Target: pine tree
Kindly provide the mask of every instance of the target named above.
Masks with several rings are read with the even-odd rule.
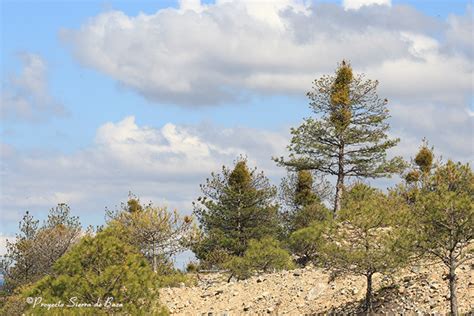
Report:
[[[322,221],[329,215],[327,209],[322,202],[322,197],[327,194],[327,182],[322,179],[321,183],[315,185],[311,172],[306,170],[301,170],[296,173],[290,173],[288,177],[284,178],[280,187],[280,199],[283,205],[282,212],[283,222],[286,234],[288,235],[295,231],[309,226],[314,221]]]
[[[457,294],[457,268],[465,262],[474,258],[474,251],[468,247],[474,239],[474,173],[468,164],[455,163],[450,161],[444,164],[433,165],[434,155],[425,142],[414,160],[416,167],[405,176],[407,184],[400,189],[401,194],[407,201],[412,213],[412,220],[409,222],[415,249],[420,254],[438,260],[444,264],[447,270],[447,277],[449,284],[451,315],[458,315]]]
[[[190,216],[180,216],[177,211],[171,211],[164,207],[160,207],[154,206],[151,202],[146,205],[142,205],[139,198],[131,194],[127,203],[122,205],[122,209],[115,212],[108,211],[107,215],[110,221],[110,225],[115,227],[124,231],[123,238],[130,244],[134,246],[142,252],[149,261],[155,273],[163,274],[169,272],[174,272],[172,260],[173,256],[184,250],[193,232],[193,224]]]
[[[109,227],[94,236],[86,236],[54,264],[51,274],[46,276],[32,284],[23,288],[19,294],[9,298],[2,312],[6,315],[14,315],[13,311],[29,314],[42,315],[64,315],[66,308],[56,309],[48,309],[39,305],[39,303],[52,304],[59,302],[69,305],[78,302],[92,305],[79,308],[67,308],[73,315],[108,315],[112,314],[141,315],[167,315],[166,310],[159,306],[158,293],[154,289],[157,283],[157,279],[146,260],[137,249],[122,240],[122,231]],[[33,304],[26,305],[26,297],[41,298],[37,307]],[[106,305],[107,300],[109,303],[120,304],[113,308]]]
[[[384,177],[401,170],[403,164],[401,158],[386,160],[386,151],[398,143],[399,139],[388,139],[387,133],[389,126],[386,120],[390,117],[386,106],[387,100],[380,99],[376,92],[378,81],[364,80],[362,75],[354,76],[350,65],[343,61],[336,71],[335,76],[325,76],[313,82],[313,90],[307,93],[310,100],[310,106],[315,114],[315,118],[306,118],[304,122],[300,127],[291,130],[292,138],[291,143],[288,147],[290,153],[288,161],[282,157],[275,159],[279,164],[293,170],[315,170],[321,173],[337,177],[336,184],[333,210],[335,215],[340,209],[345,180],[347,177],[370,178]]]
[[[60,257],[66,253],[77,240],[81,231],[81,226],[77,217],[71,216],[70,209],[66,204],[58,204],[56,207],[51,209],[45,222],[40,228],[39,221],[34,219],[31,214],[27,211],[20,224],[20,233],[13,242],[7,241],[7,251],[5,258],[2,262],[2,273],[5,279],[6,288],[9,292],[20,286],[34,281],[49,273],[53,265]]]
[[[320,199],[313,190],[313,180],[312,176],[310,172],[305,170],[303,170],[298,172],[296,185],[295,192],[295,204],[300,205],[298,206],[304,207],[310,205]]]
[[[324,220],[313,221],[309,226],[298,230],[294,232],[290,235],[288,244],[291,251],[297,257],[296,262],[303,266],[311,262],[316,265],[324,264],[321,254],[324,244],[324,236],[329,226],[330,228],[332,218],[328,216],[328,218]]]
[[[430,148],[427,140],[423,138],[422,144],[417,154],[411,163],[411,167],[404,175],[405,182],[409,185],[414,193],[416,188],[420,188],[420,184],[421,185],[426,182],[427,177],[429,176],[431,172],[436,166],[434,160],[435,158],[433,153],[434,149],[433,147]]]
[[[323,259],[327,266],[334,271],[336,275],[348,273],[364,276],[366,280],[366,294],[364,307],[367,313],[373,310],[373,277],[375,273],[388,274],[405,264],[409,254],[405,238],[406,214],[406,203],[395,194],[388,196],[377,190],[362,184],[356,184],[345,193],[341,210],[337,220],[323,235],[325,240],[322,247]]]
[[[199,221],[202,232],[202,238],[192,247],[199,259],[205,260],[216,251],[234,256],[243,256],[251,239],[259,239],[266,235],[275,236],[278,232],[278,221],[277,206],[274,202],[276,192],[276,188],[270,185],[268,180],[262,172],[258,172],[256,168],[251,170],[247,166],[246,160],[240,159],[236,163],[233,169],[223,167],[221,174],[211,174],[211,178],[207,179],[205,184],[201,185],[202,196],[194,204],[194,213]],[[218,256],[223,259],[223,254]]]
[[[7,292],[11,292],[18,286],[31,282],[38,274],[38,268],[36,264],[36,259],[37,253],[34,244],[34,240],[37,234],[39,221],[34,219],[34,218],[27,210],[19,224],[20,233],[17,234],[14,242],[7,240],[6,245],[6,253],[1,262],[1,273],[3,274],[5,282],[5,288]]]
[[[234,277],[240,280],[245,279],[256,273],[267,273],[271,271],[294,268],[293,262],[291,256],[287,250],[283,249],[281,243],[272,237],[266,236],[259,240],[250,240],[249,245],[243,257],[234,256],[224,264],[225,268],[229,271],[230,275],[229,274],[228,282]]]

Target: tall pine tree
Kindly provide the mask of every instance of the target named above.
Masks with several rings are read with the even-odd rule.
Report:
[[[347,177],[374,178],[387,176],[400,170],[403,164],[401,158],[386,160],[386,151],[398,143],[399,139],[389,139],[386,133],[390,127],[386,121],[389,116],[386,106],[388,100],[379,98],[376,92],[378,81],[364,80],[362,75],[353,75],[351,66],[343,60],[336,72],[335,76],[326,76],[314,81],[312,91],[306,93],[310,100],[310,106],[315,114],[315,118],[306,118],[304,122],[300,127],[291,130],[293,137],[288,148],[290,152],[289,159],[279,158],[275,159],[279,164],[293,170],[313,170],[336,177],[336,187],[334,201],[334,213],[339,212],[341,205],[341,199],[344,187],[344,182]]]
[[[217,250],[233,256],[242,256],[247,248],[250,239],[259,239],[265,236],[275,236],[278,231],[278,221],[277,206],[274,202],[276,192],[276,188],[270,184],[263,172],[258,172],[256,168],[251,170],[248,168],[246,160],[240,159],[232,170],[223,166],[221,174],[211,174],[211,178],[207,179],[205,184],[201,185],[202,194],[194,205],[194,212],[200,224],[202,231],[202,238],[193,248],[198,258],[205,260],[209,254]]]

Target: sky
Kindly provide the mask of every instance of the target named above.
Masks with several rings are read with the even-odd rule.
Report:
[[[270,157],[285,155],[290,138],[289,130],[311,114],[306,96],[314,79],[333,73],[341,59],[349,60],[355,72],[379,81],[378,93],[389,100],[391,135],[402,140],[389,154],[411,158],[425,136],[439,157],[465,162],[474,161],[473,48],[473,1],[459,0],[357,0],[327,1],[279,0],[153,1],[149,0],[106,1],[84,0],[44,1],[0,0],[1,19],[0,164],[0,253],[4,251],[5,239],[15,235],[22,215],[28,210],[37,218],[44,219],[49,209],[60,203],[67,203],[85,226],[103,224],[105,207],[112,209],[127,199],[129,190],[147,201],[189,214],[192,210],[191,202],[199,196],[199,184],[223,165],[229,166],[240,155],[247,155],[250,165],[259,167],[277,186],[285,171],[275,165]],[[377,180],[374,185],[381,187],[393,185],[393,180]]]

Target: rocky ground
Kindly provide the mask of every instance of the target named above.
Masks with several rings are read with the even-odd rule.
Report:
[[[338,313],[356,313],[360,311],[365,293],[364,278],[355,276],[339,277],[330,283],[329,274],[320,269],[308,268],[257,276],[243,281],[227,283],[223,274],[199,274],[199,284],[193,287],[165,288],[160,290],[161,300],[169,309],[173,315],[205,315],[210,316],[229,315],[306,315]],[[376,292],[375,301],[375,313],[380,314],[447,314],[449,310],[449,297],[447,283],[442,277],[444,270],[441,265],[413,266],[390,277],[375,276],[374,283]],[[459,307],[462,313],[474,314],[474,262],[460,266],[458,273],[459,277],[458,294]]]

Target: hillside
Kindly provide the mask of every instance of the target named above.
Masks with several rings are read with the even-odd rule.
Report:
[[[160,299],[169,308],[173,315],[253,315],[258,314],[281,315],[303,315],[336,312],[350,313],[359,311],[365,292],[364,278],[352,276],[337,278],[329,283],[329,274],[320,269],[308,267],[306,268],[257,276],[243,281],[226,283],[224,275],[216,274],[199,275],[198,285],[193,287],[165,288],[160,291]],[[414,266],[391,277],[382,279],[379,275],[375,279],[376,298],[375,313],[386,313],[447,314],[449,310],[448,291],[447,282],[442,279],[443,268],[439,265],[426,265],[422,266]],[[474,262],[459,267],[459,276],[458,299],[461,313],[474,313],[474,280],[473,276]]]

